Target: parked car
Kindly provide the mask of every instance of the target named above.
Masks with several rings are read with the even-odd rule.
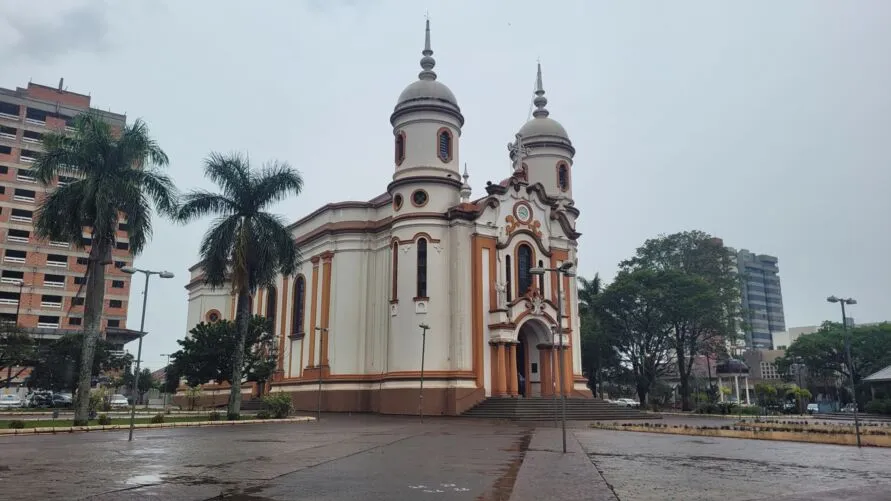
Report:
[[[52,398],[52,393],[45,391],[40,391],[36,392],[33,392],[27,395],[26,400],[26,406],[32,408],[47,408],[52,407],[53,403]]]
[[[113,394],[109,400],[109,404],[111,408],[125,408],[129,406],[129,401],[124,395],[120,394]]]
[[[52,407],[71,407],[73,402],[73,398],[71,394],[61,393],[57,393],[52,395]]]
[[[12,394],[6,394],[4,395],[0,395],[0,408],[8,409],[13,408],[19,408],[24,406],[24,402],[21,398],[16,395]]]
[[[852,403],[850,403],[846,405],[841,409],[841,412],[848,412],[853,413],[855,410],[856,404]],[[856,407],[857,411],[859,411],[859,407]]]
[[[615,401],[618,405],[625,407],[632,408],[640,408],[640,403],[630,398],[622,398]]]
[[[807,406],[807,412],[808,414],[812,414],[819,413],[819,404],[815,403],[809,403]]]

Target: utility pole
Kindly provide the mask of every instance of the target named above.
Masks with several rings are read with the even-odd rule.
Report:
[[[321,420],[322,389],[322,368],[321,351],[318,366],[318,374],[317,407],[317,422]],[[328,328],[318,327],[314,329],[320,333],[320,344],[321,342],[321,336],[322,332],[328,332]]]
[[[842,320],[845,347],[848,370],[850,378],[855,429],[857,447],[861,448],[861,441],[859,420],[858,413],[859,412],[854,373],[854,366],[851,351],[851,342],[850,335],[847,328],[847,320],[845,306],[846,304],[851,305],[857,304],[856,300],[852,298],[839,298],[835,296],[831,296],[827,298],[828,302],[841,304]]]

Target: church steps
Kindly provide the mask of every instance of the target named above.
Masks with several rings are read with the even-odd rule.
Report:
[[[558,418],[561,414],[560,401],[549,398],[495,398],[489,398],[461,415],[467,417],[524,421],[543,421],[554,420],[556,411]],[[570,398],[566,400],[566,418],[572,420],[592,420],[657,419],[659,417],[634,409],[628,408],[605,402],[599,399]]]

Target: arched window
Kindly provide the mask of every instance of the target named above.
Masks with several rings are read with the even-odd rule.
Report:
[[[517,254],[518,286],[518,296],[525,295],[533,285],[532,274],[529,272],[533,264],[532,248],[525,244],[521,244],[518,248]]]
[[[300,275],[296,278],[294,286],[292,321],[292,333],[297,334],[304,332],[305,295],[306,289],[304,276]]]
[[[506,280],[505,284],[506,288],[506,299],[508,303],[512,300],[512,277],[511,256],[507,255],[509,256],[505,256],[505,262]]]
[[[437,153],[440,159],[444,162],[449,162],[452,158],[452,134],[448,129],[444,128],[438,132],[438,146]]]
[[[563,163],[559,163],[557,168],[558,182],[558,186],[560,190],[566,192],[569,188],[569,172],[567,164]]]
[[[396,136],[395,141],[395,162],[398,167],[403,162],[405,158],[405,136],[404,132],[400,131]]]
[[[427,298],[427,240],[423,238],[417,239],[417,298]]]
[[[398,300],[398,256],[399,246],[398,242],[394,241],[392,245],[392,272],[391,297],[391,301],[394,302]]]
[[[544,274],[542,274],[538,276],[539,284],[539,292],[543,297],[544,295],[544,291],[545,287],[544,282]],[[538,267],[540,268],[544,268],[544,264],[542,260],[538,260]]]
[[[266,304],[266,308],[265,317],[271,321],[273,326],[275,325],[276,310],[277,292],[276,288],[273,286],[267,287]]]

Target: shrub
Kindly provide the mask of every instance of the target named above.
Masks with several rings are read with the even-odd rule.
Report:
[[[261,410],[256,414],[256,418],[262,420],[269,419],[271,416],[268,410]]]
[[[165,418],[164,415],[159,413],[152,417],[150,421],[153,424],[160,424],[165,422]]]
[[[891,415],[891,399],[874,399],[866,404],[865,411],[869,413],[882,414]]]
[[[112,420],[109,416],[105,414],[102,414],[98,416],[98,424],[101,425],[111,425],[112,421]]]
[[[740,407],[738,410],[738,414],[742,415],[746,415],[755,416],[760,415],[760,408],[752,406],[748,406],[746,407]]]
[[[286,418],[290,413],[292,409],[292,401],[289,395],[282,393],[276,393],[278,394],[267,395],[262,398],[263,406],[264,410],[268,412],[268,414],[277,419]]]
[[[223,417],[221,413],[217,411],[213,411],[215,412],[211,412],[208,416],[209,421],[218,421],[222,420],[222,416]]]
[[[8,427],[11,429],[21,429],[25,428],[25,422],[22,420],[12,420],[11,422],[10,420]]]
[[[226,418],[229,421],[237,421],[241,419],[240,414],[236,412],[237,413],[227,413]]]

